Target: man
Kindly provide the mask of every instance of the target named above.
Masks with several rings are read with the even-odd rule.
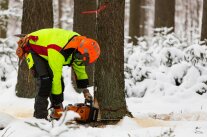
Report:
[[[51,106],[54,110],[50,117],[54,118],[59,119],[63,110],[63,104],[62,106],[63,99],[64,83],[62,77],[62,69],[64,65],[71,66],[75,73],[76,77],[76,81],[78,90],[83,93],[85,99],[89,101],[93,99],[87,88],[89,84],[87,74],[85,70],[85,66],[94,63],[100,55],[100,48],[98,44],[95,40],[81,36],[78,33],[61,29],[53,28],[43,29],[31,33],[22,38],[18,42],[18,47],[16,52],[20,59],[26,59],[29,69],[33,70],[35,78],[36,76],[40,83],[38,94],[35,98],[34,111],[34,117],[41,119],[47,119],[48,113],[47,109],[48,107],[48,96],[51,102]]]

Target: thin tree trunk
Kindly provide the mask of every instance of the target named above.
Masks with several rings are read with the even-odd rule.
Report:
[[[207,0],[203,0],[203,10],[202,23],[201,39],[202,40],[203,40],[207,39]]]
[[[155,0],[155,17],[154,26],[155,28],[168,27],[168,28],[173,27],[174,29],[174,22],[175,6],[175,0]]]
[[[6,38],[7,23],[6,19],[9,19],[6,17],[6,16],[2,18],[4,19],[0,19],[0,38]],[[0,10],[7,10],[8,8],[8,0],[1,0],[0,3]]]
[[[62,16],[62,3],[63,5],[62,0],[58,0],[58,27],[61,28],[62,28],[62,24],[61,20]]]
[[[21,25],[22,30],[22,34],[27,34],[40,29],[45,28],[49,28],[53,27],[53,13],[52,0],[43,0],[45,1],[39,0],[24,0],[23,4],[23,8],[22,27]],[[29,98],[35,97],[35,96],[37,92],[37,86],[36,81],[33,77],[31,73],[28,69],[28,67],[25,61],[23,61],[23,63],[19,66],[17,82],[16,89],[16,95],[20,97],[24,97]]]
[[[146,2],[146,0],[141,0],[140,11],[141,16],[140,17],[140,36],[144,36],[145,34],[145,25],[146,27],[145,22],[147,21],[146,14],[146,10],[145,12],[146,8],[145,10]]]
[[[188,2],[186,1],[184,1],[185,7],[185,21],[184,26],[185,24],[185,30],[188,30],[188,9],[189,11]]]
[[[129,36],[131,36],[131,40],[129,40],[129,42],[133,42],[133,45],[137,45],[138,43],[138,41],[136,37],[139,37],[140,35],[140,31],[141,15],[141,0],[130,0],[130,11],[129,26]]]

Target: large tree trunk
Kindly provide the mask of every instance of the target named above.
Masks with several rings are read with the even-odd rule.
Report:
[[[79,33],[80,34],[90,38],[97,39],[96,30],[96,14],[81,14],[81,12],[91,10],[95,10],[96,8],[96,0],[74,0],[74,15],[73,22],[74,20],[73,29],[74,31]],[[86,67],[86,70],[89,77],[89,81],[91,87],[92,86],[94,82],[94,65],[91,65]],[[74,73],[73,75],[72,73],[72,77],[74,88],[75,86]]]
[[[203,10],[202,23],[201,37],[201,40],[203,40],[207,39],[207,0],[203,0]]]
[[[175,10],[175,0],[155,0],[155,16],[154,27],[157,28],[166,27],[170,27],[168,28],[173,27],[174,29],[174,20],[175,16],[174,18]]]
[[[53,27],[53,13],[52,0],[43,0],[45,1],[39,0],[24,0],[23,4],[23,8],[22,27],[22,34],[27,34],[40,29],[45,28],[49,28]],[[19,66],[17,82],[16,89],[16,95],[20,97],[26,97],[28,98],[35,97],[35,96],[37,92],[37,87],[38,89],[36,82],[33,77],[31,73],[28,69],[28,67],[25,61],[23,61],[23,63]]]
[[[130,11],[129,26],[129,36],[132,38],[128,41],[133,43],[133,45],[137,45],[138,43],[138,41],[136,37],[140,37],[140,31],[141,15],[141,0],[130,0]]]
[[[106,3],[104,2],[109,2],[105,10],[101,11],[98,15],[97,26],[98,31],[97,33],[98,41],[100,45],[101,49],[101,54],[98,60],[95,65],[95,97],[97,100],[100,110],[101,120],[110,120],[114,119],[118,120],[127,114],[127,110],[125,98],[124,87],[124,12],[125,0],[100,0],[99,5]]]
[[[7,26],[7,22],[6,19],[7,19],[6,15],[1,17],[0,18],[0,38],[6,38],[6,33],[7,31],[6,32],[7,28],[6,30]],[[0,10],[7,10],[8,8],[8,0],[1,0],[0,3]]]

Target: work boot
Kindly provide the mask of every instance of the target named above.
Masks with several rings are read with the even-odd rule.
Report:
[[[64,111],[62,103],[61,103],[57,105],[53,105],[52,107],[52,111],[50,115],[51,118],[54,119],[59,120],[62,115],[62,114]]]
[[[41,119],[47,119],[48,113],[47,106],[48,108],[48,102],[47,97],[42,97],[37,95],[35,99],[34,110],[34,114],[32,115],[36,118]]]

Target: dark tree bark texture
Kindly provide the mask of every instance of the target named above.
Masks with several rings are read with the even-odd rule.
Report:
[[[130,12],[129,27],[129,36],[131,36],[131,40],[130,38],[129,42],[133,42],[133,45],[137,45],[138,43],[138,41],[136,37],[140,37],[141,29],[140,30],[141,20],[141,0],[130,0]]]
[[[1,17],[0,18],[0,38],[6,38],[6,34],[7,30],[6,27],[7,29],[7,22],[4,20],[8,19],[6,15]],[[8,8],[8,2],[10,1],[6,0],[1,0],[0,3],[0,10],[7,10]]]
[[[101,54],[98,60],[95,65],[95,98],[97,99],[100,110],[101,116],[101,120],[117,120],[121,118],[126,115],[127,111],[124,89],[124,12],[125,0],[100,0],[98,5],[102,5],[106,2],[108,2],[106,9],[102,11],[98,14],[97,26],[98,32],[97,30],[98,41],[100,45],[101,49]]]
[[[155,16],[154,27],[157,28],[166,27],[170,28],[168,27],[173,27],[174,29],[174,20],[175,16],[174,18],[175,12],[175,0],[155,0]]]
[[[207,0],[203,0],[203,10],[202,23],[201,37],[201,40],[203,40],[207,39]]]

